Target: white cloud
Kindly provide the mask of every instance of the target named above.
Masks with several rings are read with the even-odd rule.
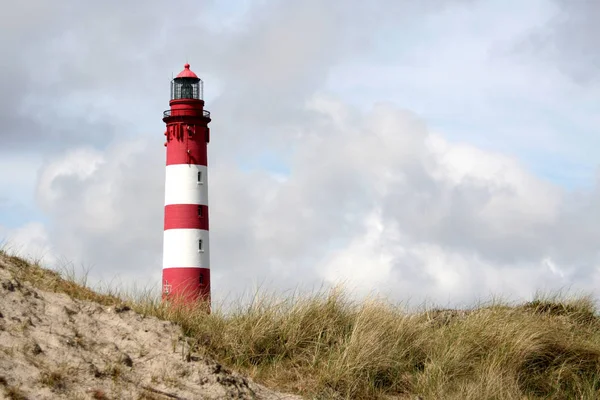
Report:
[[[513,157],[481,150],[473,146],[462,144],[450,144],[437,137],[432,137],[429,143],[439,159],[438,169],[434,172],[438,178],[445,179],[455,186],[470,180],[480,182],[494,192],[494,196],[483,209],[476,211],[499,230],[505,230],[507,234],[515,231],[518,225],[521,229],[533,227],[537,225],[549,225],[555,223],[558,216],[559,208],[562,201],[562,194],[559,188],[535,176],[526,170],[524,166]]]
[[[56,180],[71,178],[80,181],[88,179],[98,168],[103,161],[102,153],[93,149],[83,148],[71,150],[65,155],[57,160],[46,165],[41,170],[41,174],[38,187],[38,195],[42,201],[42,207],[46,208],[50,208],[56,205],[57,200],[61,199],[66,195],[58,189],[55,184]]]
[[[11,254],[22,256],[36,260],[45,265],[53,265],[57,262],[57,257],[53,250],[52,243],[43,224],[42,223],[29,223],[17,228],[11,229],[4,228],[0,225],[0,234],[3,239],[2,244],[3,250],[7,251]]]
[[[392,249],[384,245],[382,237],[384,227],[380,217],[375,211],[366,216],[362,226],[356,228],[356,237],[351,240],[347,246],[331,251],[316,268],[317,273],[333,284],[343,283],[353,286],[362,291],[372,291],[389,279],[394,257],[391,253],[402,249]]]
[[[572,256],[559,250],[586,237],[572,237],[558,243],[565,208],[580,214],[558,188],[535,177],[511,157],[444,140],[437,134],[428,132],[426,125],[412,114],[385,104],[361,112],[335,99],[318,96],[309,106],[319,113],[303,127],[305,135],[295,143],[288,176],[281,180],[266,171],[245,172],[227,163],[210,168],[211,266],[214,272],[215,300],[247,290],[255,284],[265,283],[268,288],[314,287],[324,281],[330,285],[343,280],[360,293],[381,290],[400,300],[404,298],[467,301],[495,291],[520,296],[535,291],[537,284],[564,285],[566,275],[558,264],[568,262]],[[52,220],[52,245],[68,258],[81,259],[100,268],[103,277],[119,274],[125,283],[139,280],[140,275],[151,281],[160,277],[164,175],[163,147],[143,139],[136,141],[115,141],[105,152],[72,151],[49,163],[40,177],[38,194]],[[593,260],[582,266],[574,281],[582,281],[594,273]],[[553,246],[564,261],[560,261],[546,251]]]

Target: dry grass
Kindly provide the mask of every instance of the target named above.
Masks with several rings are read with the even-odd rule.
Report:
[[[76,298],[117,306],[125,304],[141,314],[151,315],[180,324],[189,338],[189,347],[181,350],[187,358],[199,352],[210,355],[229,367],[234,368],[271,387],[305,395],[310,398],[345,399],[409,398],[436,399],[600,399],[600,323],[591,297],[545,296],[525,304],[511,305],[497,302],[464,311],[432,309],[412,314],[378,299],[356,303],[339,290],[281,300],[273,296],[256,297],[251,303],[226,314],[218,309],[207,315],[202,309],[163,305],[156,297],[125,301],[114,294],[102,295],[72,280],[21,259],[4,255],[18,267],[19,277],[42,288],[66,293]]]
[[[68,379],[68,374],[66,368],[59,368],[61,369],[50,370],[46,370],[42,371],[40,378],[40,383],[48,387],[55,392],[63,392],[67,389]]]
[[[18,388],[14,387],[7,387],[5,391],[6,398],[10,400],[28,400],[27,396]]]
[[[0,375],[0,393],[4,392],[7,399],[12,400],[27,400],[27,398],[23,392],[19,388],[9,385],[8,380],[4,377]]]

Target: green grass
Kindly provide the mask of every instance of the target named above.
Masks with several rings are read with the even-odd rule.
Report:
[[[532,302],[511,305],[497,301],[462,311],[428,309],[414,314],[382,300],[367,300],[357,303],[339,289],[283,299],[273,296],[256,296],[253,301],[226,313],[218,309],[207,315],[200,306],[194,309],[163,305],[157,297],[147,296],[125,299],[114,293],[102,294],[85,287],[71,275],[52,272],[20,258],[4,254],[0,256],[14,265],[15,277],[43,289],[66,293],[74,298],[95,301],[105,305],[127,305],[137,312],[178,323],[189,337],[192,351],[206,354],[272,388],[304,395],[308,398],[345,399],[421,398],[426,399],[600,399],[600,323],[593,298],[584,296],[570,297],[566,295],[540,296]]]

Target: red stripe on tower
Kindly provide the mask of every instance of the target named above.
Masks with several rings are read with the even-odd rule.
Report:
[[[181,298],[186,304],[202,300],[207,302],[210,310],[210,286],[207,163],[207,147],[209,140],[209,131],[210,113],[204,109],[203,90],[203,82],[190,69],[187,63],[182,71],[171,83],[170,109],[164,112],[163,120],[166,124],[166,167],[163,254],[162,299],[171,301]]]
[[[164,229],[200,229],[208,231],[208,207],[204,205],[188,204],[171,204],[165,206]]]

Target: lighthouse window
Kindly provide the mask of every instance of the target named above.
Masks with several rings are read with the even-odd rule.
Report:
[[[205,283],[204,282],[203,274],[201,273],[199,278],[199,282],[201,285]]]
[[[189,82],[184,82],[181,87],[181,98],[194,98],[193,93],[193,88],[191,83]]]
[[[202,207],[200,204],[198,207],[198,217],[202,217],[203,216]]]
[[[202,184],[202,172],[200,171],[198,171],[197,176],[197,182],[198,184]]]
[[[199,241],[199,246],[198,250],[199,252],[203,252],[203,242],[201,238]]]

